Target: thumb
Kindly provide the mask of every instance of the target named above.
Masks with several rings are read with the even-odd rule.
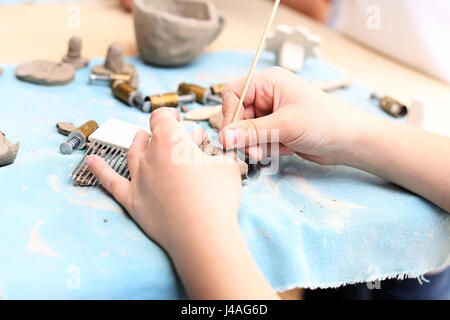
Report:
[[[222,129],[219,138],[223,146],[227,149],[237,149],[261,144],[274,143],[279,143],[282,138],[282,134],[283,122],[282,118],[278,112],[266,116],[258,118],[239,121],[230,124]]]

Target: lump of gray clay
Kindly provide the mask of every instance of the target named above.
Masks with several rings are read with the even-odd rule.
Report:
[[[224,25],[224,18],[218,14],[216,9],[209,1],[203,0],[134,0],[133,13],[134,17],[135,31],[138,49],[141,58],[148,63],[161,66],[176,66],[186,64],[190,62],[203,53],[205,47],[209,44],[219,35],[222,30]]]
[[[12,145],[3,132],[0,131],[0,167],[3,166],[13,163],[16,158],[19,148],[19,143]]]
[[[75,74],[75,70],[73,66],[69,64],[60,62],[60,63],[53,62],[49,61],[34,61],[26,63],[19,65],[16,69],[16,77],[21,80],[37,84],[53,86],[64,85],[70,83],[74,78]]]
[[[139,77],[136,69],[134,65],[125,63],[124,58],[123,49],[120,43],[112,43],[109,47],[107,53],[104,64],[102,65],[97,65],[92,68],[92,72],[96,74],[105,75],[109,75],[113,73],[119,73],[128,74],[132,75],[131,86],[137,88],[139,85]]]
[[[67,55],[63,57],[62,61],[66,63],[72,64],[75,68],[76,69],[81,69],[87,66],[89,62],[89,60],[82,57],[81,54],[82,43],[81,38],[77,37],[72,37],[69,41],[68,51]]]

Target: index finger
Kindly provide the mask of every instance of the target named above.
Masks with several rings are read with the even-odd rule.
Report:
[[[287,71],[283,71],[278,68],[271,68],[255,73],[251,82],[243,103],[244,107],[243,110],[239,110],[238,120],[248,119],[261,117],[270,114],[275,110],[274,106],[278,101],[279,97],[277,96],[275,88]],[[238,108],[240,98],[246,83],[246,78],[241,78],[224,89],[223,96],[223,105],[222,110],[224,118],[221,129],[231,123],[237,108]]]
[[[242,78],[227,86],[224,90],[222,96],[223,103],[222,104],[223,121],[221,130],[227,125],[231,123],[237,108],[238,108],[241,95],[246,82],[246,78]],[[253,84],[253,80],[249,87],[248,92],[244,101],[244,105],[243,110],[239,110],[238,120],[244,120],[244,112],[245,106],[251,104],[254,96],[254,90],[255,86]]]
[[[181,126],[179,122],[180,118],[180,115],[177,109],[173,108],[161,108],[152,112],[150,119],[150,126],[152,133],[158,129],[158,128],[170,126]]]
[[[183,142],[194,145],[194,142],[190,136],[189,132],[187,131],[179,121],[179,114],[177,110],[172,108],[162,108],[155,111],[151,118],[150,123],[152,134],[152,138],[149,145],[163,145],[167,147],[171,145],[176,141],[182,140]]]
[[[86,163],[91,171],[98,179],[104,188],[123,206],[128,210],[129,206],[128,199],[128,194],[130,183],[127,179],[121,176],[110,167],[104,160],[97,156],[89,155],[86,160]]]

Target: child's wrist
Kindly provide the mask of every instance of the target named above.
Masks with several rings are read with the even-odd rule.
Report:
[[[373,135],[372,132],[376,129],[377,125],[376,123],[378,119],[372,116],[364,114],[359,114],[346,124],[345,134],[342,135],[340,150],[338,154],[337,164],[355,167],[361,161],[363,161],[362,157],[367,151],[368,146]]]
[[[187,256],[191,256],[197,251],[209,248],[215,243],[226,240],[228,238],[234,237],[240,233],[240,228],[237,219],[230,219],[226,221],[211,220],[205,221],[197,221],[194,225],[181,227],[177,231],[168,236],[167,246],[166,249],[173,260],[180,259],[184,259],[186,252],[190,252]]]
[[[371,157],[376,157],[377,155],[373,149],[375,145],[376,140],[380,135],[377,133],[383,125],[383,119],[373,116],[366,116],[359,124],[354,127],[346,143],[345,151],[343,153],[341,164],[357,168],[362,168],[369,161]]]

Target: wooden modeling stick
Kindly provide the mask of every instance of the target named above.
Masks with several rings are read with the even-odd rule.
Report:
[[[279,5],[281,0],[276,0],[269,20],[259,45],[251,67],[242,93],[240,99],[239,104],[234,114],[232,122],[236,122],[240,111],[243,106],[243,103],[249,87],[254,71],[265,43],[268,34],[270,30],[272,24]]]

